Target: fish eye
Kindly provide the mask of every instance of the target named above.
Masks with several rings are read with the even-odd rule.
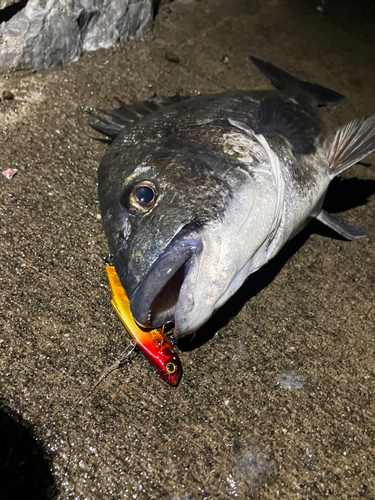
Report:
[[[156,201],[156,186],[150,181],[145,180],[138,183],[134,186],[130,194],[130,205],[132,209],[138,212],[146,212],[151,209],[154,205]]]
[[[173,374],[176,370],[176,365],[174,363],[170,362],[166,364],[166,370],[169,374]]]

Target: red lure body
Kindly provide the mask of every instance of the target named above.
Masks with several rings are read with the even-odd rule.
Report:
[[[130,309],[130,303],[125,291],[121,284],[114,267],[106,265],[106,270],[113,297],[111,303],[122,323],[133,339],[135,339],[138,346],[163,379],[171,385],[175,386],[178,382],[182,372],[182,368],[180,360],[169,340],[164,333],[163,328],[150,330],[144,329],[137,324],[133,318]]]

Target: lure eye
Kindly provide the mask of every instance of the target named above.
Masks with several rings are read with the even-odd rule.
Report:
[[[173,374],[176,370],[176,365],[174,363],[170,362],[166,364],[166,370],[169,374]]]
[[[130,205],[132,209],[138,212],[146,212],[151,209],[154,205],[156,201],[156,186],[150,181],[145,180],[138,183],[134,186],[131,192],[130,197]]]

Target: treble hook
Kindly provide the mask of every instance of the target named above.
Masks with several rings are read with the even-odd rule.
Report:
[[[84,403],[97,387],[110,373],[114,371],[120,367],[121,363],[128,359],[133,352],[137,346],[137,341],[133,338],[125,349],[120,355],[117,359],[115,363],[103,372],[103,373],[95,384],[88,393],[78,404],[81,405]]]

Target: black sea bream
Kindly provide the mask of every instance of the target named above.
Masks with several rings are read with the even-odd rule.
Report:
[[[375,150],[375,115],[363,121],[354,121],[339,129],[335,135],[329,135],[317,112],[319,106],[336,105],[346,99],[341,95],[323,87],[298,80],[272,65],[255,58],[250,59],[278,90],[231,92],[188,99],[176,96],[161,103],[155,99],[130,105],[123,103],[95,128],[116,138],[101,162],[98,175],[102,219],[117,273],[131,302],[131,311],[137,322],[146,327],[159,327],[168,322],[175,322],[176,336],[180,337],[196,331],[237,291],[248,277],[275,256],[287,241],[299,232],[314,217],[348,239],[363,237],[367,232],[353,224],[345,224],[321,209],[330,182],[335,176]]]

